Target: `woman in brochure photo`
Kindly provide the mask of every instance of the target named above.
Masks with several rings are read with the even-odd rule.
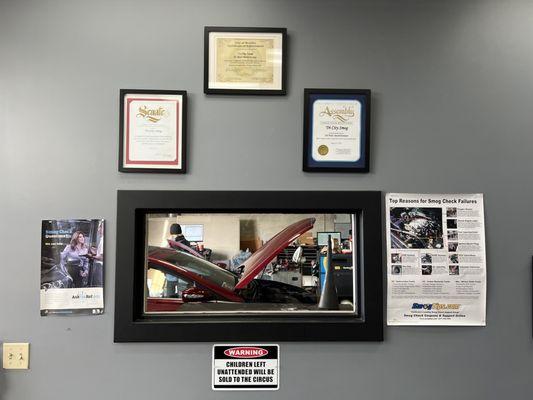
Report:
[[[61,260],[62,268],[67,270],[73,280],[73,287],[82,287],[87,286],[87,282],[89,266],[87,257],[82,257],[87,255],[88,251],[88,248],[85,243],[85,237],[81,231],[75,231],[70,242],[61,253]]]

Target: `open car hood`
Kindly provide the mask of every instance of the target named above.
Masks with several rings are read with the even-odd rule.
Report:
[[[276,256],[292,242],[304,233],[313,227],[316,219],[314,218],[306,218],[292,224],[287,227],[274,236],[261,247],[249,258],[243,263],[244,269],[241,277],[234,289],[241,289],[246,287],[268,264]]]

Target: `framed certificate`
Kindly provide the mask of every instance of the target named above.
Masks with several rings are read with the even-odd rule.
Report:
[[[186,91],[147,90],[120,89],[120,127],[119,150],[119,172],[186,173],[185,149],[186,143],[186,135],[187,95]]]
[[[285,28],[205,27],[204,40],[204,93],[209,94],[264,95],[286,95],[286,87],[287,32]]]
[[[371,90],[363,89],[304,89],[304,141],[303,170],[309,172],[369,172],[369,167],[370,113],[371,101]]]

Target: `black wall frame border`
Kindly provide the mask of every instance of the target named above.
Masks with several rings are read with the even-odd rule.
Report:
[[[380,191],[122,191],[117,192],[117,231],[114,342],[252,341],[383,341],[382,224],[382,195]],[[334,316],[259,316],[255,315],[245,316],[150,316],[143,315],[144,293],[144,270],[145,216],[149,213],[177,212],[212,212],[333,213],[353,213],[359,215],[359,236],[361,275],[360,315]]]

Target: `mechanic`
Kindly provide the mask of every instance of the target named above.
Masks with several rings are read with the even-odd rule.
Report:
[[[190,243],[185,237],[182,233],[181,225],[176,223],[171,225],[170,230],[171,235],[176,235],[174,239],[175,242],[181,243],[189,247],[191,247]]]

